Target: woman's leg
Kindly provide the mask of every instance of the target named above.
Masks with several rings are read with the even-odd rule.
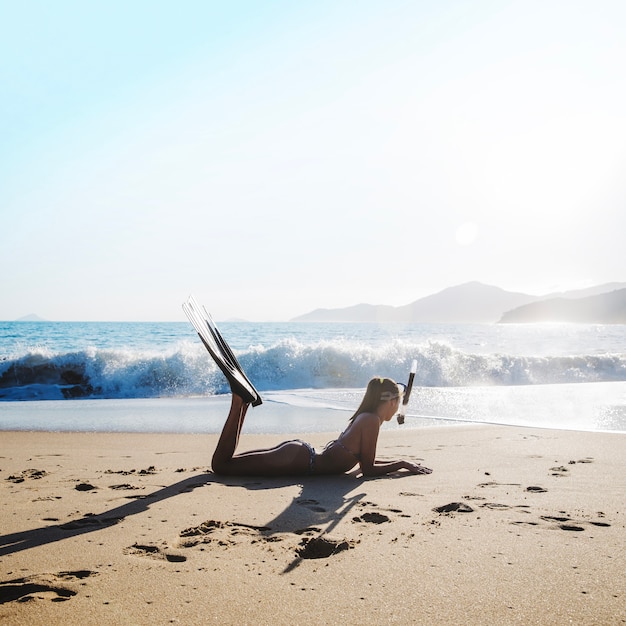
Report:
[[[244,402],[242,398],[233,393],[231,401],[231,407],[212,458],[212,466],[215,471],[215,467],[221,467],[228,463],[234,456],[238,443],[245,416],[249,405]]]
[[[212,469],[216,474],[231,475],[270,475],[277,476],[300,475],[305,474],[309,471],[310,461],[309,449],[303,443],[296,441],[284,442],[271,449],[264,449],[235,454],[240,434],[248,405],[237,395],[233,393],[230,410],[212,458]]]

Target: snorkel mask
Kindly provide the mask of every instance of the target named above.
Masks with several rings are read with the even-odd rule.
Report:
[[[399,409],[397,416],[397,420],[400,425],[404,424],[405,420],[406,409],[408,405],[411,392],[417,368],[417,360],[413,360],[412,362],[408,380],[405,390],[402,403]]]

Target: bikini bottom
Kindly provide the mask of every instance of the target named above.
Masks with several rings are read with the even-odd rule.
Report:
[[[306,447],[309,453],[309,465],[308,469],[307,474],[313,474],[315,471],[315,462],[317,454],[313,446],[307,442],[300,439],[295,439],[288,443],[296,442],[301,444]]]

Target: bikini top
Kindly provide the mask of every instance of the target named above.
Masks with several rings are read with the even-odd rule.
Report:
[[[331,441],[324,447],[327,449],[331,447],[333,445],[337,445],[352,456],[360,463],[360,455],[358,455],[348,448],[338,439]]]

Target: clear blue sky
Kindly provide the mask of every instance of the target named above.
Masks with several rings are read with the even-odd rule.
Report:
[[[626,80],[626,2],[601,0],[345,1],[74,1],[0,0],[0,319],[9,320],[34,312],[50,320],[185,320],[179,305],[191,291],[220,319],[284,320],[319,307],[340,307],[360,303],[401,305],[469,279],[536,294],[626,279]]]

